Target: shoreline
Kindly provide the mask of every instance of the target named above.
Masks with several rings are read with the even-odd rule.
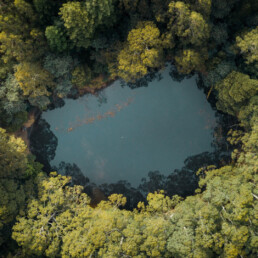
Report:
[[[34,128],[34,126],[35,122],[39,119],[43,111],[38,109],[34,106],[31,111],[30,111],[28,115],[28,119],[19,130],[13,133],[14,137],[19,137],[24,141],[27,146],[28,150],[28,153],[31,153],[30,148],[30,136]],[[65,98],[72,99],[76,100],[77,99],[87,94],[97,95],[98,93],[111,85],[117,80],[120,79],[116,77],[112,79],[110,78],[105,81],[99,86],[95,88],[89,87],[91,86],[86,86],[81,89],[76,89],[78,88],[74,87],[77,91],[77,93],[75,94],[69,94],[64,98],[60,98],[63,102]],[[197,86],[198,87],[202,88],[203,92],[203,93],[206,97],[207,101],[211,105],[213,109],[215,108],[217,112],[215,101],[214,91],[210,92],[209,91],[204,85],[202,75],[198,73],[195,74],[198,76],[198,81],[196,82]],[[53,100],[48,106],[46,110],[49,110],[51,105],[54,105],[54,108],[54,109],[58,107],[55,105],[57,102],[54,98]],[[103,77],[103,75],[99,75],[97,78]],[[208,96],[211,98],[207,98],[207,94],[212,96]],[[158,72],[164,68],[162,68],[159,70],[155,72]]]
[[[33,129],[35,123],[40,116],[41,112],[37,108],[33,108],[29,113],[28,115],[28,119],[19,130],[13,133],[14,136],[17,137],[21,138],[23,140],[27,147],[27,150],[28,154],[31,154],[30,145],[30,136]]]

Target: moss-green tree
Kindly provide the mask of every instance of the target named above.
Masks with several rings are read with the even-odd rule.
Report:
[[[244,33],[242,37],[240,36],[239,35],[236,39],[236,44],[239,49],[240,49],[240,53],[242,54],[245,59],[247,64],[258,62],[258,25],[256,28],[248,32]]]
[[[77,88],[81,89],[86,86],[90,81],[92,78],[92,72],[90,68],[86,65],[80,65],[76,66],[72,73],[72,82]]]
[[[8,64],[13,61],[16,60],[20,62],[23,61],[29,61],[36,60],[41,57],[45,50],[44,43],[45,45],[44,35],[39,29],[36,25],[36,16],[31,5],[27,2],[23,0],[17,0],[7,5],[1,5],[0,12],[0,28],[1,26],[0,39],[1,44],[0,47],[0,53],[2,54],[2,58],[5,64]]]
[[[0,127],[0,196],[1,194],[0,203],[0,245],[10,237],[11,232],[11,228],[15,218],[18,214],[22,214],[25,204],[29,197],[34,193],[33,184],[31,180],[31,176],[37,173],[42,167],[35,163],[28,157],[27,147],[21,139],[10,136]]]
[[[227,113],[232,115],[237,116],[240,111],[243,107],[247,105],[250,98],[257,94],[258,88],[258,80],[252,79],[247,75],[239,72],[233,71],[223,80],[217,84],[215,88],[218,92],[218,97],[217,108]]]
[[[24,97],[23,97],[21,89],[18,82],[13,75],[9,74],[7,78],[3,84],[0,88],[0,101],[1,105],[7,114],[11,116],[18,112],[22,112],[26,110],[27,105],[24,102]]]
[[[200,46],[205,44],[209,36],[209,27],[206,20],[204,18],[201,13],[196,12],[191,10],[190,5],[183,3],[185,2],[178,1],[176,2],[172,1],[169,5],[168,13],[170,18],[168,25],[168,37],[173,38],[178,37],[181,44],[185,46],[191,44],[196,46]]]
[[[203,53],[203,55],[195,50],[191,49],[186,49],[182,51],[177,55],[175,57],[176,65],[177,69],[180,73],[187,74],[191,73],[193,71],[202,71],[205,69],[204,64],[204,63],[207,58],[207,54],[205,53]]]
[[[0,117],[1,124],[5,126],[10,131],[14,131],[20,128],[27,118],[27,111],[26,113],[27,104],[25,104],[25,99],[22,93],[22,91],[17,81],[13,75],[9,74],[7,78],[1,86],[0,89],[0,101],[1,113]]]
[[[254,231],[257,226],[257,220],[255,214],[257,211],[257,179],[256,177],[258,160],[257,159],[257,123],[254,123],[252,132],[244,135],[241,139],[243,143],[243,148],[242,152],[237,154],[238,160],[234,166],[226,166],[219,169],[209,169],[206,173],[201,175],[200,184],[200,188],[205,189],[202,193],[195,196],[189,197],[178,205],[171,215],[171,234],[168,240],[168,249],[172,254],[172,256],[183,257],[214,257],[218,256],[231,257],[236,257],[240,256],[247,257],[252,257],[257,251],[257,240]]]
[[[53,52],[63,52],[67,50],[69,50],[70,46],[69,47],[69,42],[67,38],[66,31],[60,26],[53,25],[46,27],[45,34],[50,48]]]
[[[52,87],[54,87],[53,76],[38,63],[30,63],[26,62],[24,63],[20,63],[20,64],[16,66],[16,71],[14,75],[19,84],[19,85],[23,92],[23,95],[28,97],[31,104],[38,106],[43,109],[49,102],[50,101],[43,101],[42,103],[42,97],[44,98],[43,100],[48,97],[51,93],[47,90]]]
[[[163,50],[161,44],[160,34],[159,30],[154,23],[150,22],[140,22],[137,27],[129,32],[128,36],[127,41],[124,47],[120,52],[118,56],[118,63],[117,67],[118,71],[117,74],[126,81],[134,81],[142,77],[147,74],[150,68],[157,68],[161,66],[163,58]]]
[[[52,74],[54,81],[56,84],[54,91],[54,92],[58,97],[62,98],[67,96],[67,95],[70,91],[72,87],[71,78],[72,80],[72,70],[74,66],[74,61],[71,56],[64,56],[60,57],[53,54],[50,54],[45,57],[44,64],[44,69],[45,69]]]
[[[64,4],[60,9],[60,13],[61,17],[64,22],[64,25],[72,42],[78,47],[89,48],[91,41],[94,36],[95,31],[101,26],[107,27],[114,22],[114,0],[104,0],[106,1],[99,0],[95,0],[97,1],[68,2]]]

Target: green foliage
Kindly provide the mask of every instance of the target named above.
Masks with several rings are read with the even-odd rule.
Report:
[[[18,112],[21,112],[26,110],[26,105],[24,102],[24,97],[22,96],[22,92],[19,86],[19,84],[13,75],[9,74],[7,78],[3,84],[0,88],[0,104],[7,114],[12,116],[14,114]]]
[[[134,81],[142,77],[147,74],[149,68],[156,68],[161,66],[162,62],[163,54],[163,50],[161,46],[161,42],[159,29],[151,22],[142,22],[137,25],[136,29],[131,30],[128,35],[127,41],[124,48],[120,52],[118,56],[118,63],[117,67],[118,71],[117,73],[120,77],[126,81]]]
[[[28,120],[28,113],[25,111],[20,111],[22,112],[17,111],[15,114],[11,115],[13,116],[6,114],[3,110],[1,114],[1,119],[0,121],[3,127],[9,132],[14,132],[20,129],[21,129],[22,125]]]
[[[108,27],[110,25],[114,22],[114,0],[104,0],[106,1],[99,0],[95,0],[97,1],[69,2],[65,3],[60,9],[60,14],[63,21],[64,21],[64,25],[72,42],[74,42],[77,47],[81,47],[88,48],[90,45],[95,32],[100,26],[104,26]]]
[[[8,64],[14,60],[21,61],[26,61],[37,60],[44,52],[45,48],[44,46],[45,42],[43,33],[37,28],[36,23],[36,17],[32,7],[29,3],[23,0],[15,0],[14,3],[10,3],[9,5],[5,5],[1,6],[0,11],[0,25],[1,29],[0,36],[0,43],[1,41],[0,50],[4,63]]]
[[[258,88],[258,81],[250,78],[248,75],[239,72],[233,71],[223,80],[217,84],[215,88],[218,92],[218,97],[217,108],[227,113],[232,115],[237,116],[240,111],[243,107],[247,105],[250,98],[257,94]]]
[[[42,0],[33,0],[33,5],[37,13],[38,18],[40,21],[40,23],[45,25],[50,23],[58,10],[57,6],[59,5],[60,1]]]
[[[210,34],[211,36],[214,41],[212,42],[213,44],[215,40],[215,44],[217,45],[224,44],[222,43],[226,44],[228,37],[227,25],[224,23],[215,23],[217,24],[213,24],[212,30]]]
[[[151,10],[149,1],[147,0],[119,0],[119,7],[122,11],[122,14],[129,14],[132,24],[134,25],[140,20],[150,19],[152,14],[152,10]]]
[[[213,1],[211,0],[197,0],[193,1],[189,0],[191,1],[186,1],[191,3],[193,9],[198,12],[202,14],[203,16],[208,18],[209,17],[211,12],[212,4]]]
[[[165,196],[164,191],[155,192],[153,193],[149,193],[147,197],[148,204],[146,207],[143,202],[139,202],[138,204],[138,208],[143,212],[154,213],[154,214],[161,213],[166,213],[172,210],[182,199],[182,198],[176,195],[175,196],[174,195],[172,199],[167,196]]]
[[[4,62],[8,64],[8,63],[12,61],[12,59],[16,59],[17,61],[21,61],[28,60],[28,61],[37,59],[43,53],[44,49],[42,45],[44,41],[43,35],[39,30],[35,29],[30,32],[30,39],[24,40],[22,35],[17,35],[3,31],[0,34],[0,40],[1,44],[0,51],[3,55],[2,58]]]
[[[221,19],[227,16],[230,12],[237,2],[240,2],[237,0],[230,0],[226,1],[222,0],[213,0],[212,3],[212,16],[213,16],[218,19]]]
[[[74,61],[71,56],[62,56],[62,57],[51,54],[50,54],[45,57],[44,65],[44,69],[51,73],[54,79],[55,85],[56,83],[54,91],[57,95],[58,97],[62,98],[67,96],[67,95],[70,91],[72,87],[71,79],[72,77],[72,70],[74,66]]]
[[[177,68],[180,73],[187,74],[191,73],[193,71],[203,71],[204,69],[204,63],[207,58],[207,54],[202,55],[198,52],[194,50],[190,49],[186,49],[181,52],[175,57],[176,65]]]
[[[21,178],[25,176],[25,173],[27,165],[27,157],[26,148],[27,148],[23,141],[19,138],[16,139],[14,136],[9,136],[1,127],[0,131],[1,135],[0,141],[1,141],[0,147],[1,155],[1,177],[10,178]]]
[[[85,87],[90,81],[92,77],[92,73],[90,68],[86,65],[80,65],[76,66],[72,73],[72,82],[77,88],[81,89]]]
[[[38,179],[38,199],[32,199],[28,205],[26,216],[18,218],[18,222],[14,227],[13,237],[18,243],[24,247],[24,251],[29,254],[31,253],[38,255],[45,254],[52,257],[58,254],[61,242],[59,241],[64,227],[68,225],[73,216],[81,209],[88,204],[89,200],[86,195],[81,193],[82,187],[77,186],[73,188],[66,186],[70,181],[70,178],[52,173],[52,177],[48,179],[40,177]]]
[[[252,117],[257,117],[258,115],[258,95],[251,97],[249,102],[248,105],[241,107],[241,108],[238,114],[238,117],[241,122],[241,125],[248,129],[249,129],[253,126],[252,122],[253,123]]]
[[[169,37],[173,39],[177,36],[183,45],[191,44],[197,46],[203,45],[207,40],[209,36],[209,27],[206,21],[203,17],[202,14],[195,11],[191,11],[190,6],[180,1],[174,2],[173,0],[169,5],[169,11],[168,11],[170,19],[168,25],[168,29],[169,29],[168,33]]]
[[[245,59],[247,64],[258,62],[258,25],[256,28],[250,31],[245,33],[242,37],[238,36],[236,39],[236,44],[239,49],[240,49],[240,53],[244,56]]]
[[[0,196],[1,194],[0,203],[0,246],[10,237],[12,225],[17,214],[22,214],[27,198],[32,195],[34,191],[32,182],[29,177],[33,174],[38,172],[36,171],[41,168],[36,164],[34,164],[34,161],[28,158],[27,147],[21,139],[10,136],[6,134],[5,130],[0,127]]]
[[[49,26],[46,28],[45,35],[46,37],[51,50],[54,52],[63,52],[69,49],[69,43],[67,39],[66,33],[62,29],[57,26],[51,25],[53,26]]]
[[[223,60],[221,63],[219,60],[219,63],[214,65],[210,64],[207,65],[211,68],[210,69],[207,73],[202,76],[203,84],[204,82],[205,87],[211,87],[215,85],[222,80],[231,72],[237,68],[233,60],[226,60],[228,61]],[[217,61],[215,60],[214,60],[215,62]],[[213,61],[212,59],[211,62]]]
[[[151,0],[151,9],[154,14],[155,17],[158,22],[165,22],[167,10],[168,10],[168,5],[170,1],[168,0]]]
[[[168,217],[164,212],[158,217],[153,217],[148,213],[144,212],[140,213],[136,211],[132,212],[118,209],[118,206],[125,204],[126,199],[120,195],[112,195],[109,197],[110,201],[103,201],[94,209],[89,206],[89,199],[86,195],[82,193],[82,187],[77,186],[73,187],[66,186],[70,182],[70,178],[52,173],[50,178],[39,178],[38,185],[39,190],[37,198],[31,200],[24,216],[19,216],[18,221],[14,227],[13,237],[23,248],[25,254],[30,254],[52,256],[58,256],[58,255],[74,257],[86,257],[92,255],[103,257],[120,257],[121,255],[134,256],[156,256],[169,257],[169,253],[166,250],[166,240],[168,232],[166,229],[169,225]],[[157,200],[164,203],[164,194],[156,197],[157,193],[150,197],[153,203]],[[169,201],[167,197],[165,202]]]
[[[240,256],[247,257],[253,257],[257,251],[256,238],[254,230],[257,225],[257,218],[255,214],[257,207],[257,189],[255,185],[257,182],[257,166],[258,162],[256,152],[257,154],[257,124],[254,124],[252,132],[247,134],[241,139],[243,143],[243,149],[235,166],[226,166],[219,169],[210,170],[206,172],[206,176],[201,178],[199,185],[206,190],[201,194],[191,197],[189,197],[178,205],[171,216],[171,235],[168,241],[168,250],[178,257],[214,257],[218,256],[229,257],[236,257]]]
[[[54,84],[53,79],[50,73],[46,70],[38,63],[29,63],[25,62],[27,63],[22,63],[16,66],[16,70],[14,75],[19,84],[20,88],[23,90],[23,94],[24,96],[28,96],[29,100],[32,104],[33,105],[40,106],[38,107],[43,108],[47,105],[41,101],[45,99],[51,94],[48,90],[48,88],[54,87]]]

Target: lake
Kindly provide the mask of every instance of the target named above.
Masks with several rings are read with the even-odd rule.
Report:
[[[185,158],[205,152],[212,152],[213,130],[216,125],[215,112],[207,101],[204,93],[197,87],[195,77],[178,82],[173,80],[169,74],[169,66],[161,72],[162,77],[161,81],[156,79],[149,83],[147,87],[141,87],[133,89],[127,86],[122,87],[120,81],[116,81],[97,95],[88,94],[75,100],[67,98],[63,107],[43,112],[42,116],[49,124],[52,131],[58,139],[58,143],[54,159],[50,162],[51,166],[58,166],[61,161],[75,163],[90,180],[96,184],[115,183],[120,180],[125,180],[136,188],[143,177],[147,177],[149,171],[159,171],[164,175],[169,175],[176,169],[180,169],[184,164]]]

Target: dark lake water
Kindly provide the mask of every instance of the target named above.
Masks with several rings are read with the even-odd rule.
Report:
[[[76,164],[90,181],[97,184],[108,183],[115,183],[120,180],[125,180],[136,188],[143,177],[147,177],[149,171],[159,171],[164,175],[169,175],[176,169],[182,168],[187,157],[206,152],[212,152],[213,129],[216,125],[215,112],[210,106],[203,92],[197,88],[196,82],[194,77],[179,82],[173,81],[169,75],[169,67],[162,72],[162,80],[154,80],[147,87],[132,89],[126,86],[122,87],[120,82],[116,81],[110,86],[100,92],[98,96],[86,95],[76,100],[66,99],[63,107],[42,113],[42,117],[50,124],[50,128],[57,138],[58,142],[55,158],[50,162],[52,166],[57,166],[62,161]]]

